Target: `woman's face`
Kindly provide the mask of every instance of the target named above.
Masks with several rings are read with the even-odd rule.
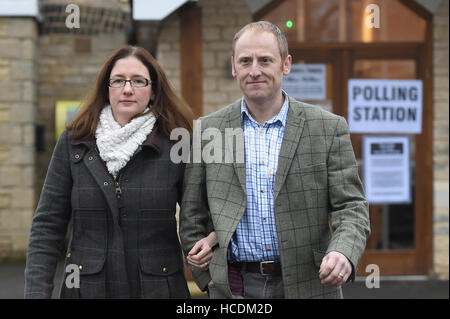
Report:
[[[149,84],[143,87],[133,87],[129,81],[125,82],[125,86],[116,88],[109,86],[109,98],[115,120],[122,126],[128,123],[135,115],[143,113],[150,101],[154,96],[150,82],[152,81],[148,69],[140,60],[133,56],[128,57],[117,60],[111,72],[109,81],[120,83],[120,80],[135,80],[136,83],[147,80]]]

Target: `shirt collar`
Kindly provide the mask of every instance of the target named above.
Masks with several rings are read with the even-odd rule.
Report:
[[[279,121],[284,127],[286,124],[289,105],[289,101],[287,93],[283,90],[282,93],[284,97],[284,102],[281,109],[279,113],[269,120],[264,123],[271,124],[278,122]],[[258,122],[253,118],[248,109],[244,98],[242,98],[241,103],[241,120],[244,121],[245,116],[250,120],[256,123]]]

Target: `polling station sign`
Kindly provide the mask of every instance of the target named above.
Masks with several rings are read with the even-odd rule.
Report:
[[[422,80],[398,80],[376,79],[350,79],[348,83],[348,120],[349,128],[351,133],[391,133],[414,134],[420,134],[422,129],[422,107],[423,103],[422,92]]]

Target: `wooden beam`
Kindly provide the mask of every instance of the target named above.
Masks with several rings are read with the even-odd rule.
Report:
[[[181,93],[183,98],[190,106],[194,114],[195,119],[203,115],[203,94],[202,53],[202,15],[201,8],[194,4],[189,3],[180,9],[180,71]]]

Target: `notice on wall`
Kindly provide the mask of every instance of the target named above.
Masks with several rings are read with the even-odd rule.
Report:
[[[420,134],[422,129],[422,80],[397,80],[375,79],[350,79],[348,85],[348,120],[349,128],[351,133],[391,133],[414,134]]]
[[[75,118],[79,111],[82,103],[82,101],[57,101],[55,108],[55,137],[57,141],[59,137],[68,124],[70,124],[74,118]]]
[[[282,85],[283,88],[289,96],[299,100],[326,100],[326,64],[292,64],[290,74],[284,77]]]
[[[364,185],[368,201],[372,204],[388,204],[411,203],[410,145],[410,139],[406,136],[391,137],[385,136],[363,136],[363,149]]]

